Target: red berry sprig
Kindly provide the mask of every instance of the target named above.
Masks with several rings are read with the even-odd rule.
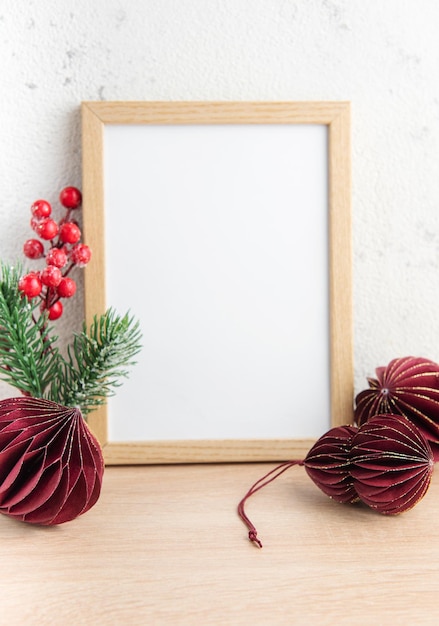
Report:
[[[28,259],[35,260],[45,258],[46,267],[39,271],[32,271],[20,278],[19,289],[28,299],[39,297],[41,301],[40,311],[46,312],[49,320],[55,320],[62,316],[63,310],[62,298],[70,298],[76,293],[76,282],[68,276],[74,267],[84,267],[91,260],[91,249],[85,244],[81,243],[81,230],[76,220],[72,218],[72,213],[81,207],[82,199],[81,192],[75,187],[70,186],[63,189],[59,196],[60,203],[65,210],[65,214],[58,222],[53,219],[51,203],[41,199],[34,202],[31,207],[31,227],[39,238],[30,238],[24,243],[23,250],[24,254]]]

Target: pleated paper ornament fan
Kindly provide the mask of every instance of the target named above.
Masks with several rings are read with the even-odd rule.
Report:
[[[383,413],[399,414],[405,416],[419,428],[431,445],[435,459],[439,458],[439,365],[428,359],[410,356],[391,360],[387,367],[377,367],[376,372],[376,378],[368,378],[369,388],[359,393],[355,400],[355,421],[360,426],[366,422],[375,415]]]
[[[62,524],[75,518],[89,510],[99,498],[104,470],[104,463],[100,446],[88,427],[78,409],[65,407],[53,402],[38,398],[20,397],[0,401],[0,512],[22,521],[44,525]]]
[[[434,464],[433,456],[430,445],[421,432],[410,420],[401,416],[387,415],[379,415],[372,418],[360,427],[351,442],[350,457],[350,472],[355,490],[360,500],[380,513],[389,515],[402,513],[412,508],[425,494],[429,486]]]

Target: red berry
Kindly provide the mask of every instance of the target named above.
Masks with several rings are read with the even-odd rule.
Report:
[[[39,220],[46,218],[50,216],[52,211],[51,205],[45,200],[37,200],[32,204],[31,209],[32,215]]]
[[[91,258],[91,249],[85,244],[77,244],[72,248],[71,255],[71,259],[74,263],[80,267],[87,265]]]
[[[45,285],[49,287],[57,287],[61,281],[62,277],[62,273],[61,270],[53,265],[49,265],[42,270],[40,276],[41,282]]]
[[[46,255],[46,261],[47,265],[56,266],[54,267],[60,268],[64,267],[67,262],[67,254],[63,248],[51,248]]]
[[[65,243],[74,244],[80,240],[81,236],[81,231],[79,227],[73,222],[66,222],[61,225],[59,233],[60,240]]]
[[[33,259],[37,259],[41,258],[44,254],[44,246],[39,240],[35,239],[28,239],[24,244],[23,249],[24,255],[28,258]]]
[[[61,191],[60,196],[60,201],[63,206],[70,209],[75,209],[79,207],[82,201],[82,196],[80,191],[75,187],[66,187]]]
[[[27,297],[31,299],[38,296],[42,290],[42,283],[37,273],[32,272],[20,278],[18,285],[19,290],[23,292]]]
[[[57,292],[60,297],[69,298],[75,294],[76,290],[76,284],[74,280],[68,277],[64,277],[60,282],[57,288]]]
[[[44,219],[38,226],[37,232],[42,239],[49,240],[53,239],[58,233],[59,229],[58,224],[54,220],[50,219]]]
[[[34,230],[38,235],[38,230],[41,223],[41,221],[35,217],[32,217],[30,221],[30,225],[33,231]]]
[[[61,301],[56,301],[48,310],[48,319],[52,321],[56,320],[56,319],[60,318],[63,312],[63,306],[61,302]]]

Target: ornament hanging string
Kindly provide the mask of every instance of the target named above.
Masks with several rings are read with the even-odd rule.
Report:
[[[249,497],[272,482],[292,466],[298,465],[302,466],[305,462],[302,460],[296,460],[284,462],[274,468],[254,483],[240,502],[237,509],[238,514],[249,530],[248,534],[249,540],[262,549],[262,543],[258,537],[256,528],[245,513],[245,504]]]

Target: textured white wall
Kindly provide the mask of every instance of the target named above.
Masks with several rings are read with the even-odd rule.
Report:
[[[434,0],[96,0],[1,0],[0,5],[0,57],[2,63],[0,109],[0,257],[9,261],[20,257],[22,241],[29,236],[29,205],[40,196],[55,202],[60,188],[69,184],[81,185],[80,124],[79,107],[81,100],[351,100],[353,108],[353,181],[355,358],[357,390],[365,385],[364,377],[393,357],[414,354],[439,360],[439,79],[438,1]],[[82,300],[77,297],[63,320],[62,333],[68,333],[82,321]],[[0,396],[12,395],[4,384],[0,386]]]

